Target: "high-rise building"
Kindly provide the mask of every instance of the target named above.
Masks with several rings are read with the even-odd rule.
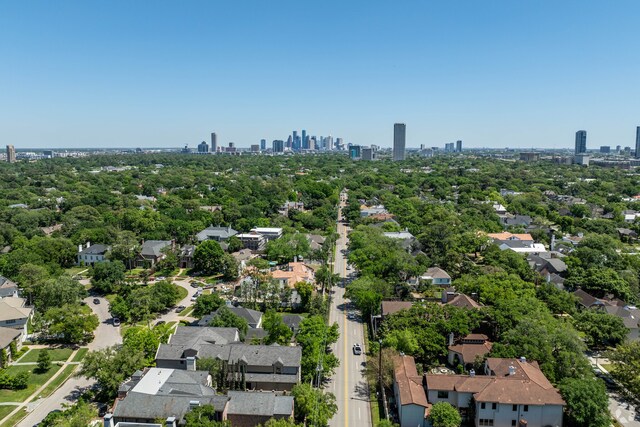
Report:
[[[456,152],[462,152],[462,140],[457,140],[456,145]]]
[[[635,152],[635,156],[636,158],[640,158],[640,126],[637,126],[636,131],[636,135]]]
[[[580,130],[576,132],[575,143],[575,155],[586,153],[587,149],[586,147],[587,132],[584,130]]]
[[[393,161],[400,161],[405,160],[406,129],[406,125],[403,123],[395,123],[394,126],[394,131],[393,154]]]
[[[301,149],[305,149],[308,148],[308,142],[306,130],[303,129],[301,132]]]
[[[261,139],[260,144],[260,149],[264,151],[265,149],[266,151],[266,139]]]
[[[217,136],[215,132],[212,132],[211,135],[211,151],[215,153],[216,152],[218,151],[217,140]]]
[[[375,152],[373,148],[363,147],[361,150],[361,159],[365,161],[371,161],[375,160]]]
[[[611,150],[611,147],[609,146],[600,146],[600,153],[605,154],[609,154]]]
[[[352,160],[357,160],[361,158],[361,147],[358,145],[351,145],[349,149],[349,155]]]
[[[198,143],[197,149],[198,153],[202,153],[201,154],[210,152],[209,151],[209,145],[204,141],[202,141],[199,145]]]
[[[7,162],[11,163],[15,163],[16,161],[16,156],[15,147],[12,145],[7,145],[6,148],[6,156]]]
[[[272,151],[275,153],[280,153],[284,152],[284,141],[282,140],[273,140],[272,145]]]
[[[252,146],[251,144],[250,150],[251,148],[251,152],[259,152],[260,150],[260,146],[257,144],[253,144]]]
[[[445,152],[454,152],[454,143],[445,143]]]

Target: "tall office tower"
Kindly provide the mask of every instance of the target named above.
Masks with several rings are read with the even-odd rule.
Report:
[[[264,151],[265,149],[266,151],[266,139],[261,139],[260,144],[260,149]]]
[[[296,144],[296,142],[298,138],[297,131],[295,130],[293,131],[292,132],[292,138],[293,144]]]
[[[338,150],[342,150],[343,148],[344,143],[343,142],[343,138],[336,138],[335,143],[335,149]],[[329,136],[330,139],[333,137]]]
[[[199,145],[198,143],[197,149],[198,153],[208,153],[209,151],[209,145],[204,141],[202,141]]]
[[[576,155],[584,153],[587,151],[586,144],[587,132],[584,130],[580,130],[576,132],[575,143],[575,153]]]
[[[352,160],[357,160],[361,158],[361,147],[358,145],[351,145],[349,148],[349,155]]]
[[[15,147],[12,145],[7,145],[6,148],[6,156],[7,162],[11,163],[15,163],[16,161],[16,156]]]
[[[635,156],[636,158],[640,158],[640,126],[637,126],[636,131],[636,137],[635,152]]]
[[[251,152],[259,152],[260,150],[260,146],[257,144],[252,144],[250,148]]]
[[[300,148],[305,149],[303,148],[307,148],[307,137],[306,130],[303,129],[301,132],[301,144]]]
[[[395,123],[394,126],[393,156],[393,161],[400,161],[405,160],[405,154],[406,132],[406,125],[403,123]]]
[[[609,154],[611,150],[610,151],[610,146],[600,146],[600,153],[605,154]]]
[[[218,151],[217,140],[217,136],[215,132],[212,132],[211,135],[211,151],[215,153],[216,152]]]
[[[361,150],[361,159],[367,161],[371,161],[375,159],[375,151],[371,148],[367,147],[363,147]]]
[[[273,140],[272,145],[272,151],[275,153],[280,153],[284,152],[284,141],[282,140]]]
[[[456,152],[462,152],[462,140],[457,140],[456,145]]]
[[[287,138],[286,145],[287,148],[291,148],[295,149],[295,147],[293,141],[294,141],[291,135]]]

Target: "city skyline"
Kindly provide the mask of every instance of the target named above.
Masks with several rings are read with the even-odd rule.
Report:
[[[640,60],[635,53],[635,18],[640,12],[640,3],[629,1],[606,4],[543,1],[529,4],[500,1],[488,4],[465,1],[454,4],[405,3],[402,8],[389,4],[332,3],[304,4],[288,1],[275,5],[258,2],[236,2],[220,5],[196,0],[183,5],[161,1],[150,5],[118,1],[100,4],[65,1],[5,4],[0,19],[1,55],[8,66],[0,70],[0,87],[4,101],[0,107],[0,139],[17,147],[175,147],[204,141],[211,128],[217,129],[220,147],[230,141],[247,148],[265,138],[270,141],[288,133],[292,123],[304,124],[307,129],[322,129],[353,144],[392,147],[393,135],[389,123],[401,121],[411,126],[411,137],[406,146],[432,146],[462,138],[466,147],[570,148],[575,129],[588,129],[590,145],[634,145],[630,130],[638,125],[640,106]],[[300,20],[324,23],[295,33],[272,30]],[[296,55],[307,64],[303,67],[287,66]]]

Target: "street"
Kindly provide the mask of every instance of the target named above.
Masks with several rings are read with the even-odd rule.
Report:
[[[31,427],[42,421],[50,411],[62,409],[63,405],[75,403],[82,392],[95,384],[95,380],[86,378],[82,376],[73,376],[47,398],[39,402],[35,401],[28,405],[29,409],[34,408],[18,425],[18,427]],[[120,327],[114,327],[111,322],[111,318],[108,301],[102,297],[97,297],[101,304],[93,304],[93,296],[83,300],[98,317],[100,322],[94,334],[95,338],[87,347],[91,350],[96,350],[122,343],[122,338],[120,332]],[[176,305],[190,306],[191,298],[197,290],[189,285],[190,278],[184,278],[173,282],[188,290],[188,295]],[[166,322],[177,321],[182,318],[172,309],[154,322],[162,320]]]
[[[329,319],[330,323],[337,322],[340,330],[340,337],[332,349],[334,353],[340,360],[340,364],[333,378],[326,389],[335,394],[338,411],[328,424],[333,427],[366,426],[371,426],[371,422],[368,387],[363,373],[364,363],[366,359],[364,344],[364,332],[361,318],[357,316],[352,320],[347,318],[349,300],[344,298],[345,289],[343,284],[334,287],[333,301],[331,305]],[[347,242],[348,227],[341,223],[344,200],[341,200],[337,229],[339,237],[336,243],[336,253],[334,267],[334,273],[338,274],[343,278],[347,278],[351,272],[345,257]],[[353,347],[356,343],[363,346],[363,354],[357,356],[353,354]]]

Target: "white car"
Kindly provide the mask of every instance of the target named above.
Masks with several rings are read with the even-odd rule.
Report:
[[[353,347],[353,351],[354,355],[361,355],[362,353],[362,349],[360,345],[358,344],[354,344]]]

